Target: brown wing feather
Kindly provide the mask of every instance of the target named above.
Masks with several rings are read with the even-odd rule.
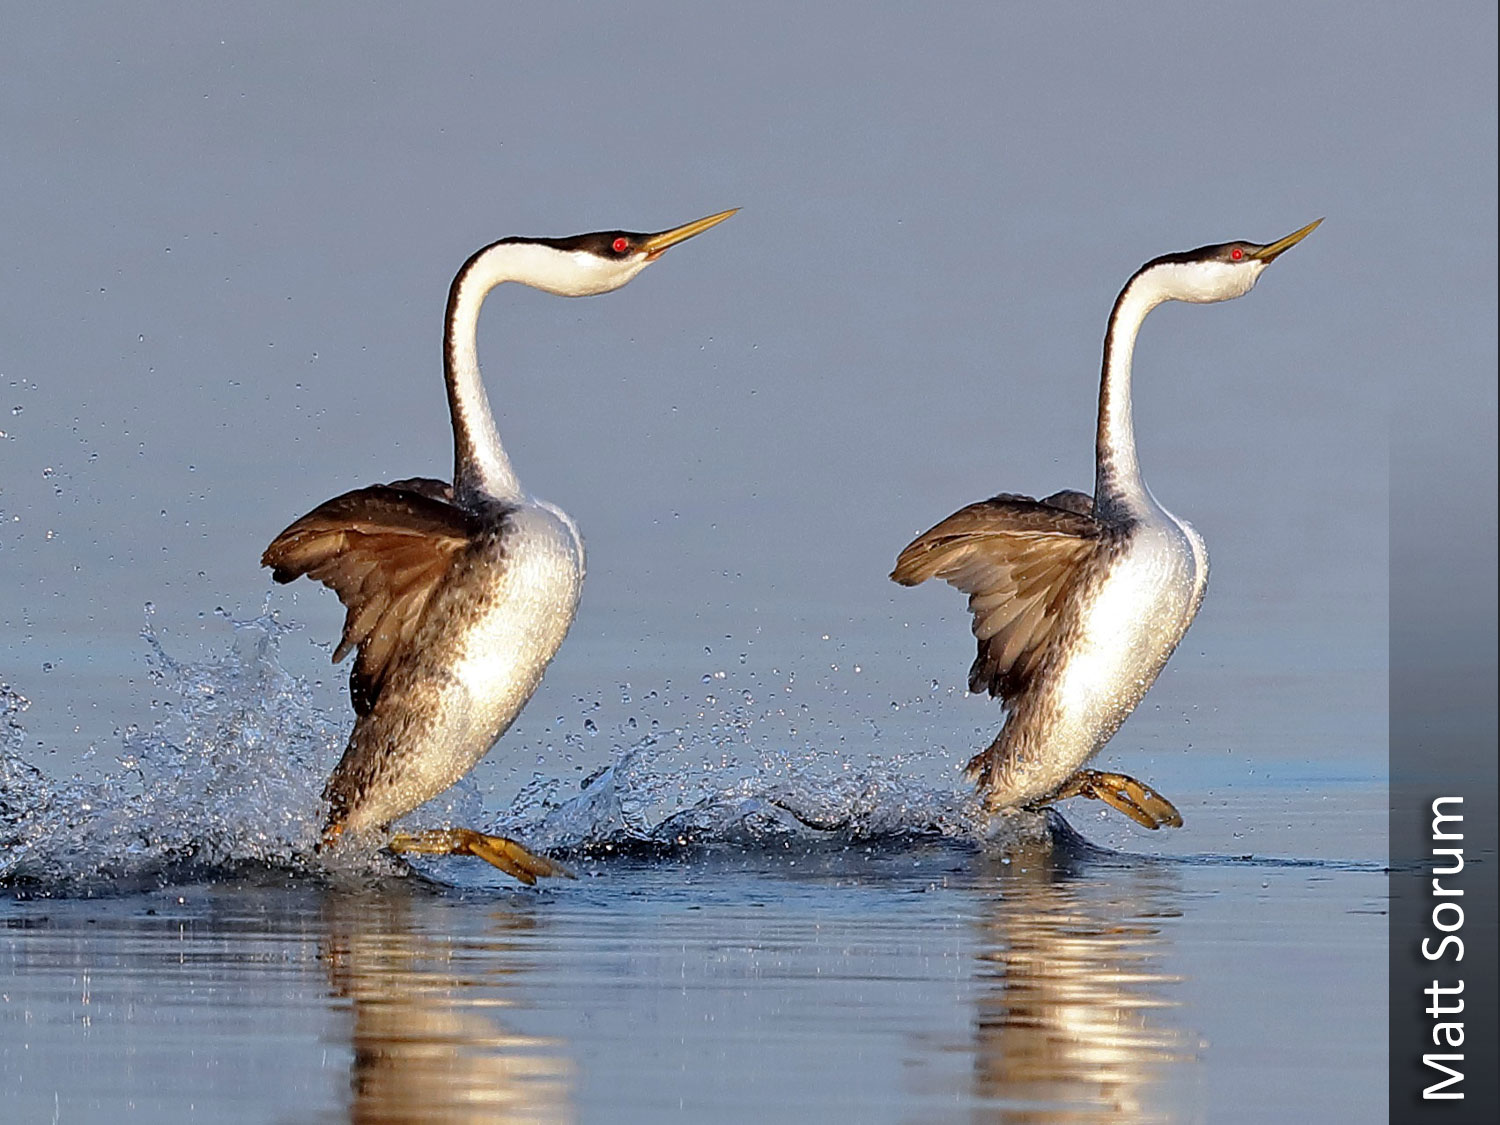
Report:
[[[351,698],[358,715],[367,714],[373,707],[390,664],[412,638],[432,595],[479,528],[474,516],[448,502],[452,490],[440,480],[414,479],[354,490],[326,502],[284,529],[268,546],[260,562],[273,569],[273,579],[283,584],[305,574],[334,590],[347,610],[342,636],[332,658],[338,662],[357,646],[358,654],[350,679]]]
[[[1105,530],[1089,513],[1092,501],[1082,493],[1064,492],[1039,501],[1009,493],[963,508],[914,540],[901,552],[890,578],[906,586],[937,576],[967,594],[979,651],[970,672],[970,691],[991,693],[1009,702],[1024,692],[1037,673],[1057,633],[1057,627],[1089,561],[1101,548]]]
[[[1070,511],[1080,515],[1091,516],[1093,508],[1093,497],[1088,494],[1075,490],[1062,490],[1039,500],[1041,504]]]
[[[429,498],[452,504],[454,499],[454,492],[451,483],[433,478],[413,477],[387,483],[384,487],[409,492],[416,492]]]

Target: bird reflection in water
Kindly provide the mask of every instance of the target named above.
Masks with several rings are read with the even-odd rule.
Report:
[[[422,923],[422,902],[403,897],[339,896],[329,900],[326,944],[323,953],[333,995],[348,1000],[353,1020],[349,1120],[358,1125],[413,1122],[467,1123],[572,1121],[573,1070],[562,1041],[508,1030],[496,1016],[515,1002],[507,995],[524,966],[513,952],[513,938],[535,925],[530,918],[498,909],[490,912],[484,931],[454,938]]]
[[[1173,1119],[1180,1105],[1164,1106],[1158,1087],[1172,1065],[1196,1062],[1199,1037],[1174,1025],[1171,986],[1180,979],[1162,973],[1156,964],[1169,945],[1158,919],[1174,916],[1177,893],[1166,870],[1112,868],[1097,879],[1073,876],[1041,847],[1035,854],[1012,855],[1008,865],[995,864],[999,895],[976,923],[980,990],[974,1021],[974,1093],[977,1104],[995,1112],[982,1119],[1007,1122],[1144,1122]]]

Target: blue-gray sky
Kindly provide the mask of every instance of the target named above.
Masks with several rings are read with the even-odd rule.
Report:
[[[510,287],[485,309],[481,354],[504,438],[526,487],[572,512],[587,537],[591,567],[579,621],[518,735],[527,737],[599,685],[697,675],[731,648],[765,665],[815,666],[839,640],[888,696],[961,682],[970,654],[961,598],[947,590],[898,591],[884,577],[904,541],[957,506],[996,492],[1089,488],[1099,347],[1109,303],[1132,269],[1152,255],[1234,237],[1268,241],[1323,215],[1328,221],[1240,302],[1155,312],[1137,354],[1137,424],[1145,473],[1159,498],[1205,533],[1215,568],[1207,607],[1136,725],[1179,722],[1231,666],[1250,702],[1193,729],[1200,743],[1232,744],[1247,720],[1310,712],[1336,681],[1370,719],[1330,752],[1381,755],[1389,400],[1398,381],[1474,382],[1474,401],[1423,438],[1440,447],[1491,433],[1495,352],[1495,15],[1489,5],[1266,4],[1242,7],[1188,4],[1043,6],[339,5],[12,8],[0,39],[0,286],[0,624],[0,674],[34,699],[28,729],[66,757],[147,713],[138,639],[146,601],[183,652],[215,639],[214,609],[253,614],[270,584],[255,562],[266,540],[297,514],[345,488],[450,467],[438,345],[445,286],[468,252],[504,234],[663,227],[734,205],[741,215],[669,255],[621,293],[573,303]],[[274,603],[327,640],[341,611],[310,585]],[[993,714],[976,699],[953,722],[960,739]],[[294,645],[310,673],[327,657]]]

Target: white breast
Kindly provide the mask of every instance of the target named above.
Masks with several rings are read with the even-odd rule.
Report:
[[[463,746],[464,755],[476,762],[515,719],[540,682],[541,676],[563,641],[575,615],[584,571],[582,546],[571,520],[551,506],[528,505],[513,515],[499,556],[494,565],[494,587],[467,631],[451,672],[452,678],[447,703],[449,737]]]
[[[1206,582],[1206,553],[1196,532],[1172,518],[1139,526],[1098,587],[1082,616],[1078,639],[1060,671],[1057,698],[1075,741],[1093,750],[1104,743],[1144,695],[1194,617]]]

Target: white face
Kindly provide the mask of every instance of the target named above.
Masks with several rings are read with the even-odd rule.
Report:
[[[507,246],[508,265],[515,271],[514,279],[547,292],[562,296],[591,296],[613,291],[631,280],[651,261],[645,251],[628,253],[613,260],[585,250],[561,250],[543,245],[521,243]]]
[[[623,258],[610,260],[585,251],[572,251],[566,255],[572,262],[565,288],[549,290],[567,296],[584,296],[601,294],[619,288],[631,280],[649,264],[649,257],[643,252],[632,253]]]
[[[1160,274],[1160,284],[1164,299],[1201,303],[1217,302],[1242,296],[1253,288],[1260,275],[1269,263],[1246,255],[1238,261],[1224,260],[1184,263],[1165,263],[1151,270],[1152,275]]]

